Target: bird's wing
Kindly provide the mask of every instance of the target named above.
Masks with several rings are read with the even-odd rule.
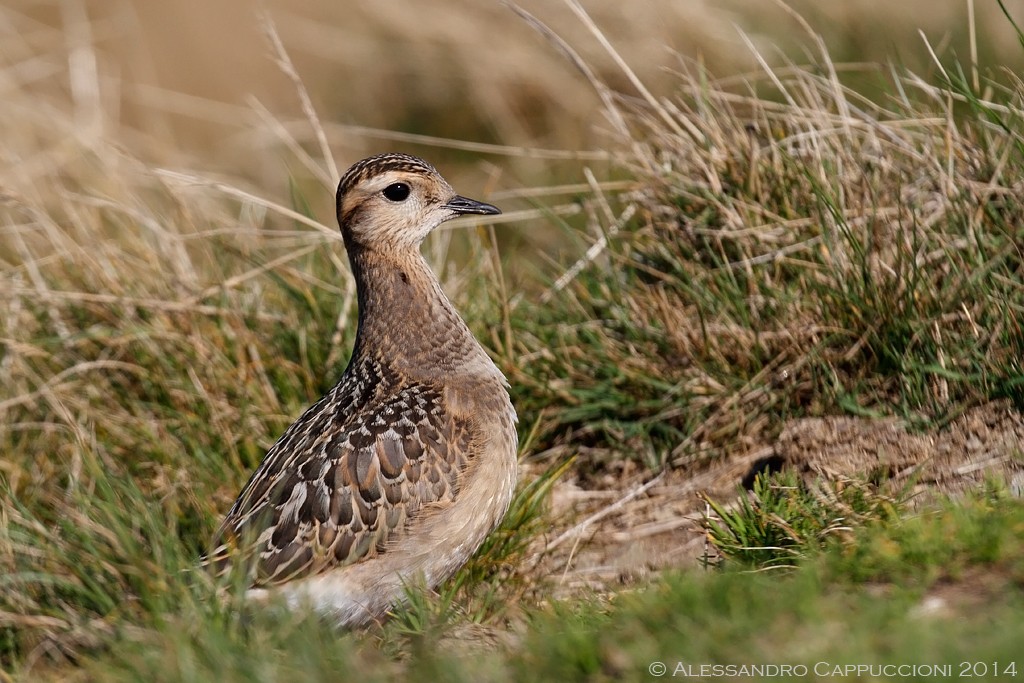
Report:
[[[301,415],[267,454],[227,516],[217,537],[220,544],[205,561],[223,570],[238,558],[238,552],[254,565],[253,585],[272,585],[354,562],[385,550],[386,542],[431,504],[450,502],[455,498],[470,449],[468,424],[445,411],[442,391],[434,387],[413,384],[374,401],[343,401],[330,394]]]

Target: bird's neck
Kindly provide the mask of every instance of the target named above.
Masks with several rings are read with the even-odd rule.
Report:
[[[443,292],[437,279],[419,252],[413,248],[404,249],[372,250],[356,244],[348,244],[348,252],[357,287],[359,311],[359,326],[352,360],[369,357],[386,364],[408,377],[425,381],[445,379],[438,374],[487,373],[496,369]]]

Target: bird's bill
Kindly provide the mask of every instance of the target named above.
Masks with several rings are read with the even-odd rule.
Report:
[[[465,197],[460,195],[456,195],[444,205],[444,206],[459,215],[469,214],[492,215],[500,214],[501,210],[490,204]]]

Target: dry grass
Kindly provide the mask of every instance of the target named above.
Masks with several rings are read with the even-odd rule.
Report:
[[[339,158],[348,161],[411,132],[517,146],[575,148],[604,141],[598,129],[606,127],[590,87],[565,60],[499,2],[481,3],[468,0],[428,0],[415,8],[355,0],[342,3],[272,1],[265,3],[325,120],[337,125],[331,144]],[[204,165],[263,179],[281,178],[281,162],[272,152],[278,141],[263,117],[268,110],[287,125],[304,118],[288,78],[270,65],[260,17],[246,0],[225,0],[214,5],[193,0],[171,4],[101,0],[87,4],[25,0],[5,5],[5,62],[13,90],[51,97],[59,110],[75,109],[80,120],[101,125],[131,149],[165,157],[181,149],[202,155]],[[807,43],[796,22],[775,3],[640,3],[627,10],[611,0],[589,0],[584,6],[605,35],[650,88],[663,92],[672,89],[679,56],[699,59],[715,74],[751,73],[758,67],[745,36],[776,66],[785,54],[798,54]],[[928,73],[933,67],[921,46],[919,29],[944,53],[954,51],[968,62],[973,34],[981,64],[1019,65],[1016,37],[995,4],[904,2],[880,8],[871,0],[834,5],[798,0],[790,4],[822,33],[836,62],[884,62],[896,53],[916,72]],[[618,66],[566,3],[527,0],[520,3],[571,44],[604,81],[628,92],[630,87]],[[514,168],[537,175],[551,172],[547,161]],[[976,28],[971,32],[968,11],[973,5]]]
[[[503,7],[436,2],[418,8],[354,2],[341,18],[321,2],[270,10],[299,77],[258,58],[269,50],[258,18],[240,4],[155,6],[43,4],[3,9],[0,141],[0,663],[28,674],[95,656],[85,676],[156,680],[150,675],[247,680],[301,659],[306,672],[334,671],[354,657],[379,665],[382,655],[345,641],[332,647],[315,619],[284,624],[258,615],[247,622],[193,564],[247,474],[296,413],[331,385],[345,363],[354,331],[354,292],[330,213],[335,168],[384,143],[430,154],[464,193],[502,203],[509,222],[531,219],[526,237],[496,230],[446,230],[433,237],[425,251],[514,384],[528,454],[580,451],[572,472],[584,485],[596,474],[707,460],[766,438],[790,416],[836,412],[898,413],[938,423],[970,404],[1005,396],[1020,403],[1022,182],[1021,85],[1010,73],[976,88],[968,61],[961,80],[944,52],[934,79],[897,68],[844,70],[819,48],[802,67],[747,51],[748,75],[716,80],[704,64],[731,70],[738,39],[723,14],[695,6],[667,14],[640,4],[627,22],[616,18],[622,3],[523,4],[553,31],[545,37]],[[502,600],[542,602],[545,577],[523,576],[508,566],[529,555],[547,487],[524,488],[519,513],[456,583],[414,605],[402,621],[414,632],[453,622],[503,624]],[[693,44],[705,61],[651,55],[659,34]],[[593,77],[581,77],[549,36],[572,48]],[[112,644],[119,673],[111,675],[101,653]],[[409,635],[385,631],[383,653]],[[849,84],[871,79],[870,100]],[[780,8],[776,26],[797,21]]]
[[[1005,396],[1022,405],[1020,356],[1024,348],[1021,231],[1024,220],[1020,81],[987,96],[977,93],[956,64],[941,65],[944,87],[936,87],[905,71],[874,74],[888,94],[876,103],[848,87],[826,52],[812,68],[770,68],[740,91],[723,86],[697,64],[682,74],[675,96],[623,101],[617,111],[629,130],[627,163],[640,184],[611,207],[598,195],[590,222],[603,255],[577,279],[548,327],[523,329],[523,346],[545,349],[525,382],[541,404],[561,403],[566,410],[549,412],[551,434],[570,426],[574,438],[599,447],[627,443],[633,456],[646,462],[683,464],[750,448],[775,434],[788,417],[845,412],[868,415],[899,414],[919,426],[944,423],[968,406]],[[616,235],[635,213],[640,219],[639,229]]]

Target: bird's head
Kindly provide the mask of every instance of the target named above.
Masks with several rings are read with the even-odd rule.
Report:
[[[470,214],[492,215],[501,213],[495,206],[458,195],[433,166],[418,157],[397,153],[388,153],[367,158],[354,164],[343,176],[338,187],[336,201],[338,221],[347,246],[357,245],[370,249],[411,247],[416,248],[431,231],[443,222],[461,215]]]

